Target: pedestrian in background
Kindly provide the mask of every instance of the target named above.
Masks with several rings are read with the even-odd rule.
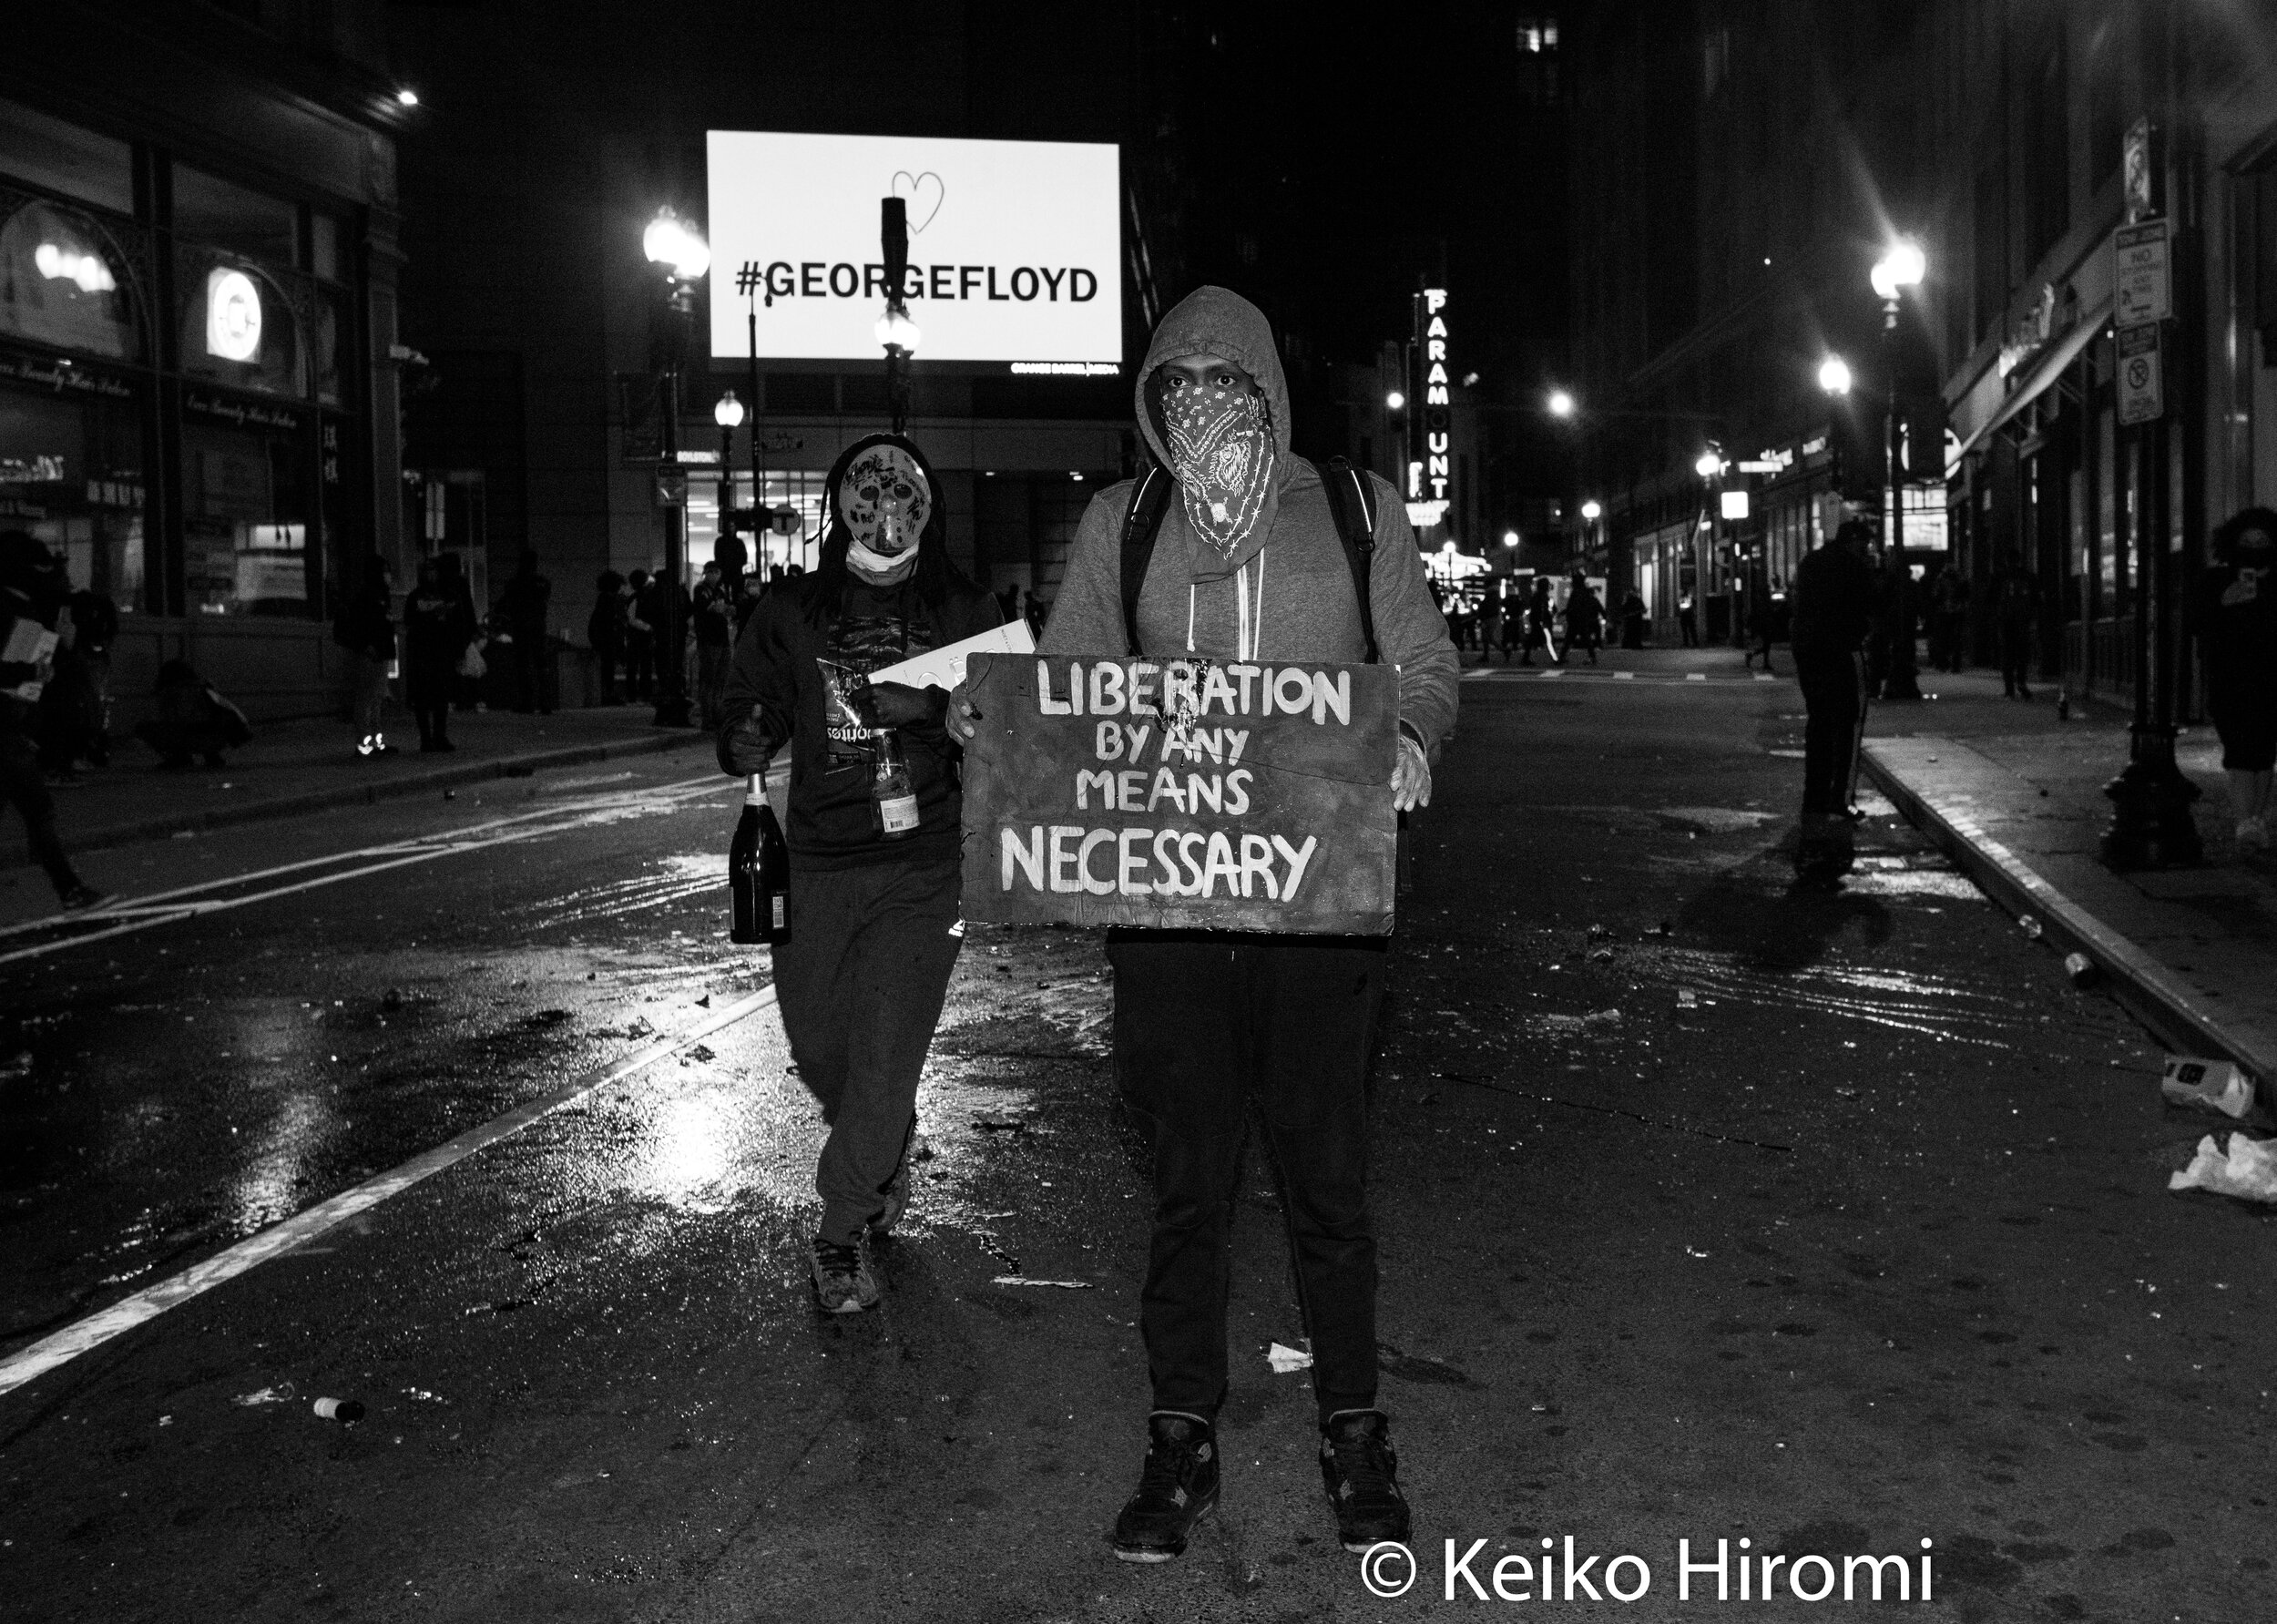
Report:
[[[422,752],[454,752],[455,746],[447,734],[452,696],[460,659],[476,633],[469,600],[445,575],[442,559],[431,556],[419,560],[417,580],[402,605],[404,691],[419,731]]]
[[[1960,671],[1964,663],[1968,594],[1966,581],[1955,564],[1944,565],[1931,588],[1932,659],[1936,669],[1943,671]]]
[[[1603,642],[1605,606],[1583,574],[1577,572],[1572,579],[1565,609],[1568,650],[1587,649],[1589,665],[1597,665],[1598,650]]]
[[[771,950],[780,1011],[802,1081],[818,1098],[830,1128],[815,1173],[823,1212],[809,1254],[816,1302],[827,1313],[856,1312],[875,1306],[881,1295],[865,1241],[894,1226],[906,1203],[918,1083],[962,940],[960,744],[944,729],[946,692],[869,682],[867,673],[997,627],[996,603],[951,562],[943,490],[923,454],[906,438],[876,434],[843,451],[826,479],[826,522],[817,571],[769,590],[737,646],[717,737],[720,767],[740,778],[761,773],[781,746],[790,744],[788,941]]]
[[[75,646],[84,671],[90,715],[84,742],[87,760],[98,768],[108,764],[108,729],[111,718],[111,655],[119,628],[119,613],[113,599],[105,592],[87,587],[73,593],[68,610],[76,628]]]
[[[2252,506],[2224,522],[2212,537],[2213,560],[2202,572],[2192,600],[2193,628],[2200,640],[2207,683],[2208,708],[2221,742],[2239,848],[2248,853],[2269,849],[2268,819],[2272,810],[2272,769],[2277,769],[2277,512]]]
[[[626,604],[624,577],[612,571],[602,571],[596,580],[596,601],[587,619],[587,639],[596,669],[598,704],[612,707],[622,702],[617,685],[617,672],[624,653]]]
[[[65,910],[82,910],[102,900],[100,894],[80,879],[65,852],[56,827],[54,801],[42,774],[32,739],[33,715],[49,672],[56,623],[65,610],[68,585],[46,546],[25,531],[0,533],[0,788],[23,819],[31,858],[45,871]]]
[[[1870,533],[1863,521],[1844,521],[1833,538],[1802,559],[1794,578],[1791,650],[1807,712],[1802,825],[1795,856],[1799,870],[1844,872],[1852,863],[1853,833],[1849,805],[1853,765],[1863,720],[1866,687],[1861,650],[1872,627],[1878,599],[1874,576],[1866,557]]]
[[[2000,645],[2005,697],[2032,700],[2029,679],[2035,629],[2041,602],[2038,578],[2020,558],[2013,558],[1996,584],[1996,606]]]
[[[1148,1272],[1138,1308],[1152,1386],[1144,1466],[1110,1537],[1118,1558],[1147,1563],[1174,1558],[1219,1497],[1218,1414],[1227,1394],[1227,1286],[1241,1150],[1254,1106],[1285,1183],[1290,1236],[1312,1362],[1321,1469],[1346,1549],[1409,1537],[1387,1417],[1377,1406],[1376,1243],[1366,1193],[1368,1060],[1384,984],[1386,939],[1135,929],[1109,931],[1117,1080],[1129,1114],[1151,1141],[1155,1202]],[[1321,471],[1290,455],[1290,398],[1274,336],[1257,307],[1221,288],[1203,287],[1165,315],[1135,382],[1139,432],[1173,484],[1143,565],[1128,583],[1123,530],[1134,486],[1119,484],[1094,497],[1081,522],[1040,651],[1252,661],[1381,659],[1398,672],[1399,727],[1395,761],[1351,763],[1353,771],[1382,772],[1394,808],[1428,803],[1431,757],[1454,725],[1461,669],[1395,490],[1370,475],[1373,526],[1364,605]],[[1127,623],[1125,591],[1137,588],[1134,619]]]
[[[173,659],[160,664],[154,681],[152,712],[135,730],[159,756],[162,770],[189,771],[196,757],[210,771],[226,767],[224,751],[249,743],[254,733],[242,710],[207,681],[187,660]]]
[[[56,617],[56,645],[51,656],[49,675],[42,689],[33,714],[39,764],[50,783],[68,784],[77,782],[77,762],[89,751],[94,723],[94,690],[77,647],[77,628],[66,602]]]
[[[508,581],[497,606],[511,640],[508,657],[513,676],[514,710],[518,713],[551,714],[556,705],[550,625],[550,580],[538,571],[539,557],[534,549],[525,549],[520,556],[516,575]]]
[[[1505,604],[1503,596],[1504,577],[1489,576],[1484,584],[1477,621],[1479,648],[1482,666],[1491,663],[1492,653],[1504,638]]]
[[[1532,649],[1538,641],[1549,664],[1562,667],[1564,659],[1556,638],[1557,613],[1553,604],[1549,577],[1538,575],[1534,577],[1530,594],[1526,602],[1526,641],[1519,663],[1531,666]]]
[[[706,562],[693,596],[692,608],[699,676],[698,693],[700,725],[708,730],[718,730],[734,631],[731,598],[721,567],[716,559]]]
[[[625,659],[627,697],[637,703],[653,699],[657,670],[657,635],[654,622],[650,617],[653,602],[648,571],[637,567],[628,574],[624,590],[625,605],[623,644]]]
[[[392,666],[396,659],[396,634],[391,583],[391,567],[376,551],[366,557],[364,569],[335,624],[334,638],[357,659],[352,714],[357,735],[356,755],[365,761],[394,751],[383,740],[383,715]]]
[[[1680,638],[1680,646],[1684,648],[1695,648],[1699,646],[1699,638],[1696,604],[1692,594],[1688,591],[1680,596],[1677,611]],[[1642,647],[1640,638],[1636,644],[1624,643],[1626,647]],[[1641,611],[1641,598],[1637,601]]]
[[[1747,625],[1748,647],[1743,656],[1743,669],[1751,669],[1753,660],[1760,656],[1764,673],[1772,673],[1772,646],[1774,635],[1774,609],[1768,580],[1758,571],[1751,571],[1747,600],[1748,620]]]

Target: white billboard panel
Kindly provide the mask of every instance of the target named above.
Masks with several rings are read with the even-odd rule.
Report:
[[[880,236],[880,199],[893,194],[906,199],[910,247],[907,310],[920,329],[919,361],[1057,363],[1050,372],[1111,371],[1122,361],[1118,148],[1114,145],[710,130],[708,138],[712,355],[737,359],[748,353],[746,318],[755,301],[762,358],[877,362],[883,353],[873,330],[888,300]]]

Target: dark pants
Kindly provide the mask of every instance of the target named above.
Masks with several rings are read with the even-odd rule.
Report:
[[[802,1080],[821,1102],[830,1131],[817,1165],[817,1190],[822,1200],[822,1238],[852,1245],[881,1210],[913,1125],[920,1076],[959,950],[961,866],[955,859],[915,863],[890,861],[829,872],[792,869],[788,899],[789,944],[774,951],[774,980],[781,1016]]]
[[[60,898],[80,883],[56,832],[54,801],[46,784],[33,743],[10,719],[0,718],[0,792],[16,809],[26,823],[27,846],[34,860],[44,870]]]
[[[1230,1231],[1237,1198],[1240,1155],[1253,1103],[1280,1174],[1304,1331],[1311,1337],[1315,1393],[1322,1415],[1374,1405],[1377,1374],[1375,1339],[1376,1248],[1366,1202],[1366,1070],[1386,972],[1384,940],[1137,931],[1110,934],[1107,953],[1115,971],[1115,1058],[1122,1098],[1152,1149],[1156,1204],[1140,1316],[1156,1407],[1213,1418],[1226,1391]]]
[[[2000,627],[2000,647],[2005,692],[2011,694],[2021,692],[2028,694],[2029,672],[2033,638],[2033,626],[2030,620],[2004,620]]]
[[[721,718],[725,689],[734,651],[726,644],[708,644],[699,641],[697,648],[700,721],[704,729],[716,730]]]
[[[657,669],[656,646],[652,634],[637,634],[627,638],[624,647],[627,697],[632,700],[642,700],[653,698]]]
[[[549,715],[554,708],[546,666],[550,650],[543,629],[517,628],[514,632],[510,656],[515,683],[515,710],[522,714],[536,710]]]
[[[1806,709],[1803,812],[1805,815],[1846,812],[1853,757],[1863,705],[1860,665],[1855,655],[1796,651],[1794,662]]]
[[[1691,648],[1699,646],[1696,612],[1680,612],[1679,620],[1681,647]]]

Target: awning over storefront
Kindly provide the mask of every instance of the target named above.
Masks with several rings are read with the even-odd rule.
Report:
[[[1989,435],[2011,421],[2059,378],[2092,342],[2105,332],[2112,312],[2112,301],[2107,297],[2091,309],[2058,341],[2043,352],[1985,424],[1962,443],[1952,460],[1955,464],[1979,447]]]

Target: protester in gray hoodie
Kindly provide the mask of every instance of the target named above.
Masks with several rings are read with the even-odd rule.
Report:
[[[1120,1089],[1153,1144],[1157,1201],[1141,1317],[1153,1387],[1147,1463],[1113,1533],[1118,1556],[1140,1562],[1172,1558],[1219,1494],[1214,1415],[1226,1390],[1228,1254],[1238,1152],[1251,1100],[1256,1101],[1287,1188],[1289,1227],[1313,1363],[1323,1476],[1348,1549],[1409,1536],[1384,1415],[1376,1409],[1375,1246],[1365,1199],[1365,1071],[1384,978],[1385,938],[1118,929],[1108,938],[1116,986],[1115,1050]],[[1139,432],[1179,485],[1160,524],[1137,608],[1140,649],[1128,649],[1122,599],[1121,533],[1133,486],[1118,484],[1094,498],[1083,519],[1039,649],[1052,655],[1187,654],[1227,660],[1363,662],[1368,651],[1353,576],[1319,471],[1291,455],[1289,395],[1271,330],[1260,310],[1230,291],[1205,286],[1171,310],[1157,331],[1136,385]],[[1384,791],[1402,810],[1429,802],[1430,764],[1455,724],[1460,667],[1395,491],[1371,475],[1375,518],[1369,597],[1381,658],[1398,670],[1401,741]]]

